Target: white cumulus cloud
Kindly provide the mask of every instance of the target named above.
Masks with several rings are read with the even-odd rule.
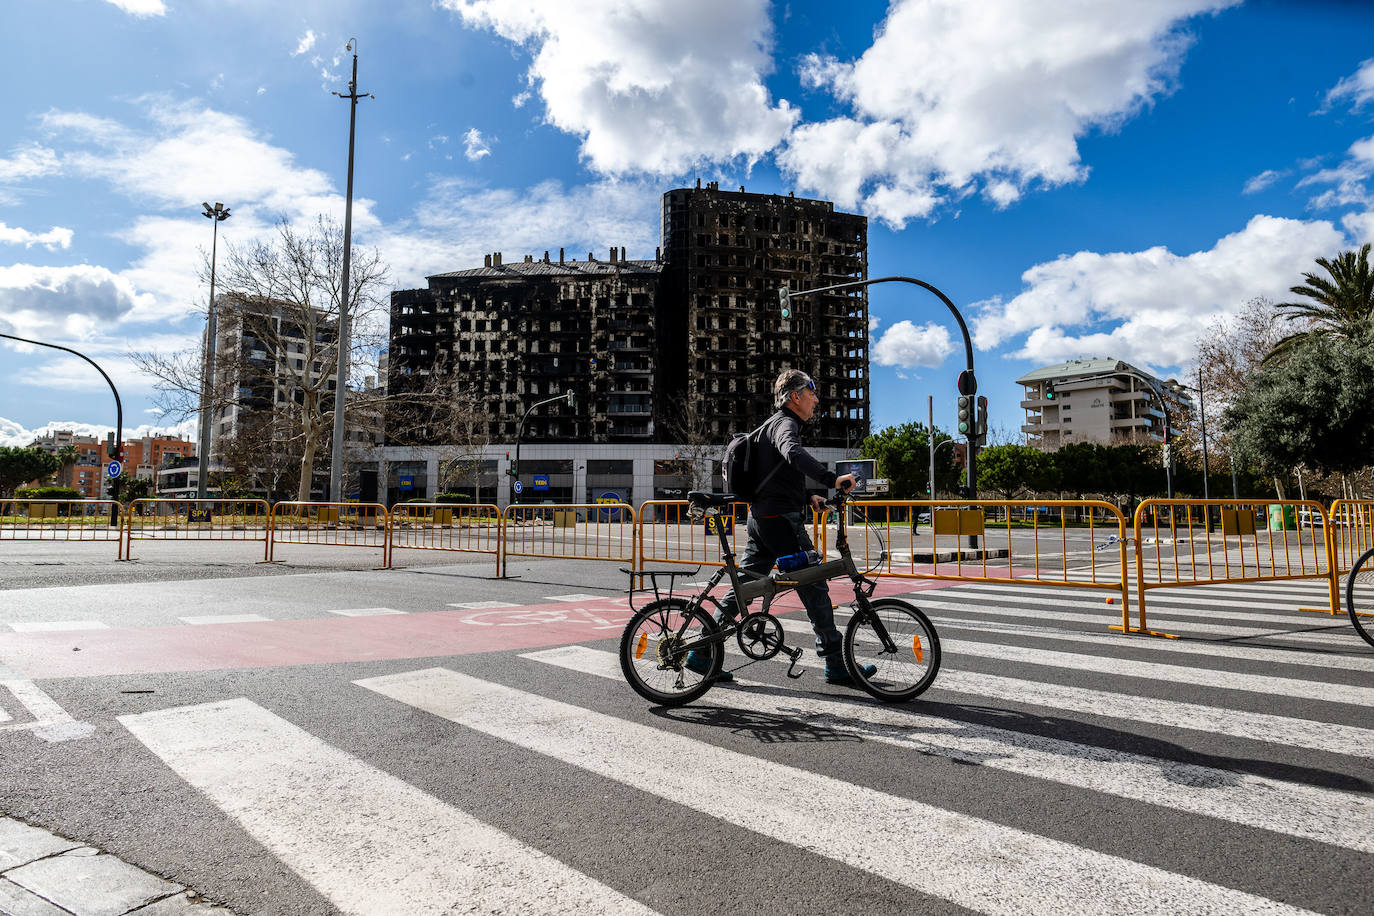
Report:
[[[1243,188],[1243,193],[1247,195],[1261,192],[1271,186],[1280,179],[1288,175],[1287,171],[1266,170],[1247,180]]]
[[[1086,179],[1076,140],[1091,130],[1111,130],[1173,87],[1189,38],[1179,27],[1187,18],[1233,5],[1239,0],[1158,0],[1136,3],[1103,3],[1097,0],[1028,3],[1023,0],[895,0],[871,47],[855,62],[812,55],[803,61],[802,80],[811,87],[827,89],[852,107],[852,115],[797,127],[779,156],[779,163],[803,187],[899,227],[909,218],[929,216],[942,201],[980,192],[999,207],[1012,203],[1032,185],[1056,186]]]
[[[138,17],[161,16],[167,12],[164,0],[106,0],[111,4],[128,14]]]
[[[0,158],[0,182],[12,182],[44,176],[58,172],[60,168],[58,156],[54,150],[34,144],[24,147],[16,148],[10,158]]]
[[[488,142],[477,128],[470,128],[464,135],[465,155],[468,160],[475,162],[491,154],[491,150]]]
[[[591,168],[604,174],[680,174],[697,162],[757,159],[778,145],[800,114],[784,100],[774,104],[762,79],[772,68],[770,4],[765,0],[700,0],[689,8],[674,0],[472,0],[441,0],[441,5],[457,13],[468,26],[490,29],[508,40],[532,48],[533,60],[526,78],[545,104],[547,120],[558,128],[582,138],[581,152]]]
[[[298,56],[311,50],[316,45],[317,37],[312,29],[307,29],[305,33],[301,36],[295,49],[291,52],[291,56]]]
[[[1285,302],[1288,290],[1317,257],[1331,255],[1345,245],[1345,235],[1328,221],[1304,221],[1257,215],[1242,229],[1221,239],[1210,249],[1180,256],[1161,246],[1142,251],[1106,253],[1084,251],[1031,267],[1021,276],[1026,289],[1008,301],[993,300],[974,305],[973,335],[979,348],[990,349],[1025,334],[1025,343],[1014,355],[1047,363],[1088,356],[1121,358],[1144,365],[1177,366],[1193,358],[1196,339],[1214,317],[1236,311],[1257,295]]]
[[[109,328],[135,308],[140,294],[129,281],[102,267],[86,265],[51,267],[20,264],[0,268],[0,327],[18,336],[42,339],[82,339]]]
[[[1338,103],[1347,103],[1354,109],[1358,109],[1374,100],[1374,58],[1363,61],[1356,73],[1341,80],[1327,95],[1322,110],[1328,109]]]
[[[73,230],[63,227],[54,227],[43,233],[37,233],[18,227],[11,227],[0,221],[0,243],[13,244],[21,244],[27,248],[40,244],[51,250],[59,248],[69,248],[74,235]]]
[[[873,363],[884,366],[893,366],[910,369],[939,366],[956,349],[948,329],[942,325],[932,322],[919,326],[908,320],[902,320],[892,324],[872,347]]]

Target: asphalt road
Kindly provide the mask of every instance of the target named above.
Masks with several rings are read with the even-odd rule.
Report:
[[[780,662],[751,665],[688,709],[651,709],[620,681],[613,653],[627,609],[624,577],[609,563],[512,559],[510,579],[495,579],[493,559],[409,553],[407,569],[372,571],[378,552],[297,548],[283,566],[178,548],[117,565],[112,545],[0,545],[0,811],[111,853],[243,913],[602,912],[716,913],[1203,912],[1374,911],[1374,656],[1341,618],[1297,611],[1326,597],[1314,582],[1244,584],[1151,592],[1151,623],[1183,638],[1126,637],[1106,629],[1120,614],[1096,589],[995,584],[896,583],[934,618],[946,651],[937,685],[913,704],[889,708],[820,680],[814,668],[789,681]],[[789,638],[809,648],[807,628],[794,603],[785,617]]]

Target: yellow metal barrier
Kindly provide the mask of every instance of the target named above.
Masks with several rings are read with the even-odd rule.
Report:
[[[1374,500],[1336,500],[1331,506],[1328,515],[1328,521],[1337,573],[1342,574],[1348,573],[1361,555],[1366,551],[1374,547]]]
[[[513,556],[521,557],[618,561],[634,566],[636,561],[637,514],[630,504],[604,504],[510,505],[502,512],[503,525],[502,550],[497,562],[503,577],[507,574],[508,559]]]
[[[1125,517],[1117,507],[1105,501],[1029,500],[927,501],[863,499],[850,504],[849,536],[851,551],[860,567],[873,568],[876,575],[907,579],[1000,582],[1109,591],[1121,604],[1121,625],[1110,628],[1134,633],[1130,624]],[[967,546],[970,535],[981,539],[978,549]],[[882,549],[889,551],[887,561],[879,560]]]
[[[217,540],[262,541],[264,545],[264,562],[268,560],[271,509],[266,501],[259,499],[214,499],[198,500],[149,498],[134,500],[125,512],[125,559],[132,559],[132,540]]]
[[[117,559],[123,559],[122,506],[111,500],[0,500],[0,540],[116,541],[117,546]]]
[[[386,568],[394,568],[394,554],[397,549],[434,550],[489,554],[499,557],[501,545],[502,516],[499,506],[488,504],[428,503],[397,503],[390,511],[390,534]]]
[[[688,513],[688,502],[672,500],[644,501],[639,510],[638,552],[640,569],[650,562],[692,565],[723,565],[719,538],[714,529],[708,530],[706,520],[692,520]],[[721,516],[728,526],[727,538],[733,550],[738,550],[745,539],[747,502],[731,503],[731,514]]]
[[[289,501],[272,505],[268,553],[268,562],[274,561],[276,545],[284,543],[324,546],[367,547],[381,549],[383,557],[383,569],[388,558],[389,532],[388,511],[384,505],[371,503],[307,502]]]
[[[1146,619],[1146,592],[1151,589],[1242,582],[1317,579],[1327,581],[1330,608],[1308,609],[1334,613],[1339,607],[1337,566],[1326,513],[1320,503],[1313,501],[1249,500],[1144,500],[1136,510],[1133,526],[1136,559],[1138,631],[1172,638],[1172,634],[1150,632]]]

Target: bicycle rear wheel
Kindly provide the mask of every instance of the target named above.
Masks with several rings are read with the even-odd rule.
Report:
[[[1346,606],[1356,632],[1370,645],[1374,647],[1374,548],[1364,553],[1355,564],[1347,578],[1346,589]]]
[[[691,702],[703,695],[711,687],[723,664],[724,648],[720,640],[695,649],[697,657],[709,660],[699,672],[686,666],[687,653],[680,651],[680,646],[717,633],[718,627],[708,614],[681,598],[665,598],[646,605],[631,618],[622,636],[619,653],[621,668],[627,683],[641,696],[657,705],[676,706]]]
[[[856,608],[846,629],[843,644],[844,659],[851,675],[866,692],[885,702],[905,702],[917,696],[929,687],[938,673],[941,659],[940,643],[932,623],[914,604],[900,599],[886,598],[870,602],[868,613]],[[880,626],[892,642],[893,649],[886,648],[879,632]],[[875,669],[871,675],[865,673],[868,665]]]

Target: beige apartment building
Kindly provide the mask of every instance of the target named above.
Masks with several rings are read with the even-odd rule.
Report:
[[[1093,442],[1104,444],[1164,442],[1166,407],[1161,398],[1167,398],[1167,413],[1177,426],[1179,413],[1193,405],[1187,393],[1124,361],[1106,358],[1074,360],[1034,370],[1016,381],[1024,387],[1021,405],[1027,414],[1022,429],[1027,444],[1050,452],[1072,442]]]

